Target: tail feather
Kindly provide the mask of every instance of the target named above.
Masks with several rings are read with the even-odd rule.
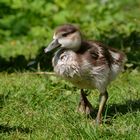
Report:
[[[115,79],[118,74],[124,70],[124,64],[126,63],[127,59],[126,55],[122,52],[118,50],[114,49],[111,48],[109,51],[113,59],[113,62],[111,66],[111,75],[110,80],[111,80]]]

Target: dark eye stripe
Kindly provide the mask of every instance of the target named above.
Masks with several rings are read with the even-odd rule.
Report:
[[[65,37],[70,33],[63,33],[62,36]]]
[[[75,31],[76,30],[73,30],[66,32],[61,35],[64,37],[65,37],[69,35],[70,34],[74,33]]]

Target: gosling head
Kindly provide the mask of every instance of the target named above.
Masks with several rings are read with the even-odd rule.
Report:
[[[57,28],[55,32],[53,37],[53,41],[47,46],[49,47],[46,47],[44,51],[45,51],[45,53],[49,52],[54,49],[60,47],[66,49],[72,50],[74,51],[78,51],[81,45],[81,34],[79,30],[73,25],[69,24],[64,24],[66,25],[63,25]]]

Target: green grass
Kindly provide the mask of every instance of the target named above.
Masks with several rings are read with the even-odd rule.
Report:
[[[79,90],[73,86],[69,83],[52,76],[41,75],[36,75],[29,73],[14,73],[10,74],[4,73],[0,73],[0,84],[1,82],[0,91],[0,139],[3,140],[8,139],[17,140],[19,139],[28,140],[58,140],[64,140],[68,139],[73,140],[95,140],[99,139],[108,140],[122,139],[127,140],[138,140],[140,136],[140,83],[139,85],[140,77],[140,73],[134,70],[131,72],[126,72],[120,75],[108,88],[109,94],[109,98],[104,115],[104,123],[100,126],[96,126],[93,122],[94,119],[88,118],[84,115],[80,114],[76,112],[76,107],[78,103],[79,99]],[[91,90],[93,91],[87,91],[90,93],[88,97],[91,102],[95,108],[95,114],[97,113],[98,103],[98,91]]]
[[[61,0],[49,1],[44,0],[40,1],[31,0],[19,1],[1,0],[0,3],[0,65],[0,140],[64,140],[101,140],[138,140],[140,136],[140,72],[134,69],[139,67],[140,53],[139,46],[140,19],[139,12],[140,14],[139,0],[133,0],[118,1],[108,0],[106,4],[100,1],[94,0],[94,2],[91,0],[86,1],[80,0],[71,2],[70,0],[65,0],[62,2]],[[77,24],[88,39],[92,39],[99,40],[110,46],[120,48],[124,50],[128,57],[128,62],[127,67],[135,70],[127,71],[122,74],[108,87],[109,95],[109,99],[104,112],[103,125],[97,126],[93,123],[95,118],[94,119],[88,118],[84,115],[77,113],[76,109],[79,99],[79,90],[69,83],[52,76],[38,75],[27,73],[27,70],[35,71],[40,68],[44,69],[50,70],[49,62],[51,57],[48,55],[42,58],[42,46],[47,45],[52,38],[54,28],[59,25],[66,23],[72,23]],[[98,109],[98,98],[99,94],[97,90],[88,91],[89,95],[88,97],[95,108],[95,117]],[[39,65],[27,68],[28,63],[34,60],[42,62],[39,67]]]

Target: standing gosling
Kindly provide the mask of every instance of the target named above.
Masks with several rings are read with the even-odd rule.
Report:
[[[54,49],[58,48],[52,60],[52,62],[54,69],[55,73],[59,76],[69,81],[81,89],[81,99],[79,104],[78,111],[83,112],[87,114],[92,114],[93,112],[93,108],[89,101],[88,100],[85,93],[84,93],[83,89],[98,89],[100,93],[100,98],[99,107],[96,119],[97,124],[103,123],[102,122],[102,112],[108,98],[108,94],[107,89],[108,84],[122,71],[126,58],[123,52],[117,50],[112,48],[109,48],[103,44],[99,42],[90,40],[91,41],[84,40],[82,37],[80,32],[78,28],[77,28],[73,25],[69,24],[65,24],[57,28],[55,32],[53,37],[53,41],[49,44],[47,48],[45,48],[45,53],[49,52]]]

